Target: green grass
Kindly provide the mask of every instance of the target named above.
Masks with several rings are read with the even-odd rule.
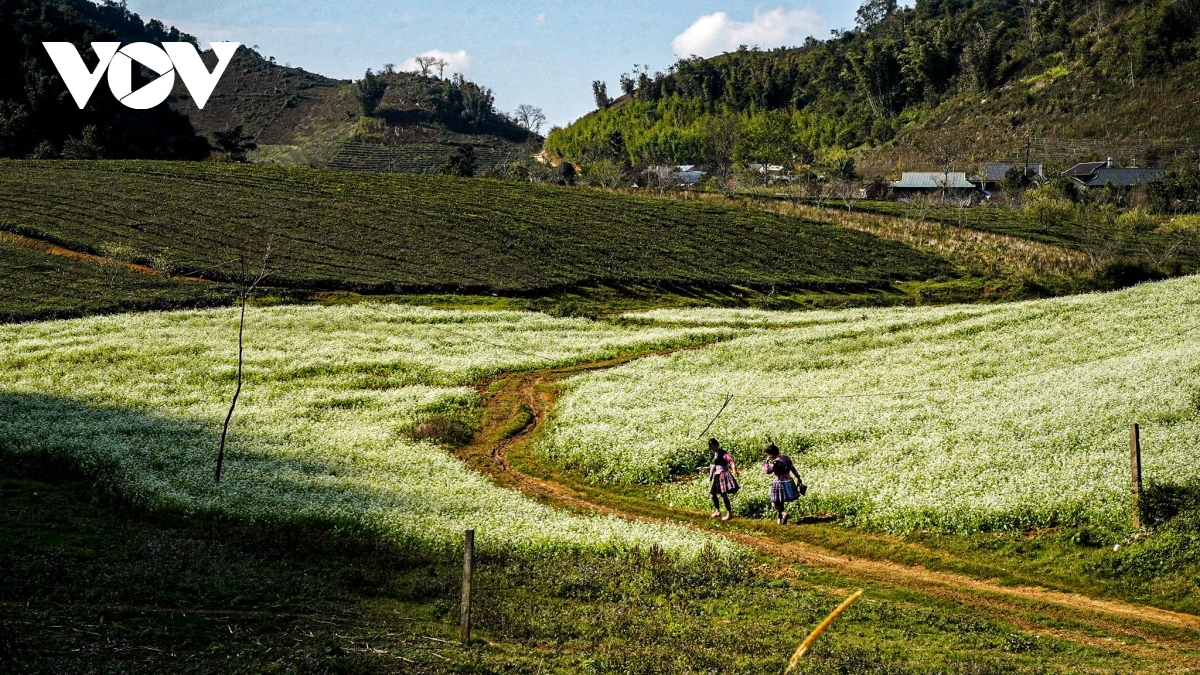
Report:
[[[221,305],[231,302],[231,294],[225,286],[176,280],[137,273],[89,261],[54,255],[8,243],[0,236],[0,323],[60,318],[121,311],[160,310]]]
[[[369,538],[311,528],[276,529],[168,515],[151,516],[97,498],[91,485],[49,465],[3,466],[0,475],[0,653],[0,670],[10,673],[203,673],[644,673],[709,672],[758,674],[781,672],[793,646],[842,598],[852,581],[809,570],[774,570],[766,559],[741,569],[706,562],[682,563],[643,553],[626,557],[578,556],[482,556],[477,560],[474,598],[476,643],[468,649],[456,645],[461,553],[400,548]],[[1036,635],[972,609],[906,592],[868,586],[867,596],[823,637],[801,671],[809,675],[870,672],[974,675],[1149,670],[1155,664]]]
[[[696,285],[718,289],[740,284],[763,290],[809,289],[853,291],[885,287],[896,281],[934,278],[951,272],[942,259],[860,232],[739,208],[673,203],[590,191],[484,180],[197,163],[69,162],[0,162],[0,227],[90,252],[114,242],[133,249],[135,260],[160,259],[182,271],[211,270],[230,246],[271,237],[276,247],[274,285],[309,289],[378,292],[447,291],[543,294],[587,284]]]

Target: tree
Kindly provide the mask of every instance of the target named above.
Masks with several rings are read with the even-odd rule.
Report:
[[[546,116],[540,108],[527,104],[521,104],[516,110],[513,115],[514,121],[520,126],[536,134],[546,122]]]
[[[619,162],[609,158],[602,158],[589,162],[583,166],[582,177],[585,183],[592,186],[613,189],[628,185],[630,181],[627,167]]]
[[[878,24],[896,12],[898,5],[897,0],[867,0],[857,11],[856,23],[859,29],[865,31]]]
[[[1043,234],[1047,233],[1052,229],[1056,229],[1068,223],[1074,213],[1074,206],[1068,201],[1062,198],[1060,193],[1051,185],[1047,185],[1040,188],[1029,190],[1026,194],[1026,204],[1024,208],[1024,215],[1031,222],[1035,223]]]
[[[976,37],[964,48],[962,56],[962,68],[968,84],[979,93],[984,94],[991,90],[994,84],[1001,58],[1000,37],[1004,29],[1004,24],[1002,23],[990,31],[981,24],[976,25]]]
[[[1020,197],[1022,193],[1033,185],[1035,177],[1031,167],[1027,165],[1013,165],[1008,170],[999,182],[1001,190],[1014,202]]]
[[[437,64],[439,58],[434,56],[416,56],[414,60],[422,77],[428,77],[432,68]]]
[[[719,189],[724,192],[730,188],[735,150],[741,133],[741,122],[736,116],[730,114],[708,117],[703,125],[702,162],[716,181]]]
[[[637,82],[633,77],[628,74],[622,74],[619,79],[621,89],[624,94],[630,96],[636,91]]]
[[[469,128],[477,129],[492,121],[495,116],[494,103],[494,95],[490,88],[482,87],[473,82],[467,80],[460,74],[455,74],[451,83],[461,102],[461,111],[460,116]]]
[[[104,149],[97,140],[97,127],[91,124],[83,129],[81,138],[68,138],[64,143],[61,155],[63,159],[87,160],[103,158]]]
[[[369,117],[375,115],[386,91],[388,85],[368,68],[362,80],[356,82],[355,93],[361,105],[363,114]]]
[[[903,82],[901,61],[897,52],[895,43],[891,40],[867,40],[865,48],[851,56],[850,60],[859,88],[866,96],[877,116],[889,119],[896,113],[894,89]]]
[[[213,482],[220,483],[225,455],[228,431],[243,385],[246,309],[249,300],[263,281],[271,274],[270,263],[273,247],[270,239],[265,239],[259,246],[244,246],[232,254],[222,266],[225,270],[225,274],[238,290],[238,301],[240,306],[238,336],[238,352],[236,385],[229,409],[222,428]]]
[[[450,64],[446,59],[439,58],[431,64],[438,69],[438,75],[439,79],[444,79],[444,70]]]
[[[231,162],[247,162],[247,152],[256,150],[257,146],[253,137],[246,136],[243,131],[243,125],[238,125],[226,132],[215,132],[214,141],[218,150],[226,154]]]
[[[787,165],[794,153],[791,137],[791,119],[788,113],[781,111],[771,111],[752,115],[743,123],[735,147],[735,157],[744,164]],[[759,175],[765,182],[768,178],[769,174],[765,169]]]
[[[603,81],[597,80],[592,83],[593,93],[597,109],[603,110],[609,107],[613,103],[609,97],[607,91],[607,84]]]
[[[446,175],[469,178],[474,176],[476,172],[476,158],[473,146],[468,143],[457,148],[445,161],[440,169],[440,173]]]
[[[1170,170],[1163,178],[1150,182],[1145,189],[1153,210],[1158,213],[1171,215],[1196,212],[1200,207],[1200,172],[1194,164],[1183,168]]]

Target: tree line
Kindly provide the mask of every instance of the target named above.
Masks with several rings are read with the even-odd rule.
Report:
[[[663,72],[652,73],[647,65],[620,76],[620,93],[614,100],[603,80],[591,83],[598,111],[563,129],[550,132],[547,148],[556,154],[580,161],[602,152],[612,132],[621,132],[632,162],[654,157],[670,163],[699,161],[712,131],[736,122],[741,132],[756,139],[743,141],[743,146],[770,146],[753,153],[782,160],[803,159],[833,147],[845,149],[888,143],[903,127],[946,101],[967,94],[985,98],[992,90],[1045,70],[1050,63],[1074,64],[1100,87],[1110,90],[1128,89],[1130,79],[1165,73],[1195,60],[1200,49],[1200,0],[918,0],[912,8],[901,8],[895,0],[869,0],[859,7],[855,29],[834,32],[824,41],[810,36],[803,45],[764,51],[747,47],[713,58],[684,58]],[[786,127],[772,135],[761,132],[764,124]]]

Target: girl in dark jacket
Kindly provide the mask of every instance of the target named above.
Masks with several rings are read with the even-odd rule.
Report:
[[[737,473],[737,467],[733,457],[722,448],[717,440],[714,438],[709,440],[709,449],[712,454],[712,462],[709,468],[709,478],[711,482],[710,492],[714,506],[713,518],[721,517],[725,521],[730,520],[733,516],[729,495],[734,494],[740,489],[736,479]],[[721,510],[721,500],[723,500],[727,514],[722,517]]]
[[[781,525],[787,524],[789,516],[786,510],[786,504],[796,500],[807,491],[791,459],[786,455],[782,455],[774,443],[770,443],[766,448],[767,458],[764,464],[764,471],[769,474],[773,474],[775,479],[770,489],[770,502],[777,512],[777,522]]]

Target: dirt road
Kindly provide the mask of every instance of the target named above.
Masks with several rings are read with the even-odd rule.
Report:
[[[903,588],[973,607],[1022,629],[1092,647],[1152,659],[1157,665],[1154,672],[1200,672],[1200,617],[1116,600],[1095,598],[1034,586],[1009,586],[990,580],[890,560],[855,557],[803,541],[803,527],[787,528],[787,537],[772,523],[742,519],[733,526],[714,523],[703,514],[672,508],[656,501],[582,482],[540,462],[529,449],[541,432],[559,394],[558,381],[575,374],[614,367],[637,357],[629,357],[574,366],[505,376],[487,382],[479,388],[484,410],[483,429],[458,455],[474,469],[490,475],[497,484],[517,489],[539,500],[575,511],[608,513],[631,519],[670,523],[716,534],[772,555],[781,561],[826,570],[856,582]]]

